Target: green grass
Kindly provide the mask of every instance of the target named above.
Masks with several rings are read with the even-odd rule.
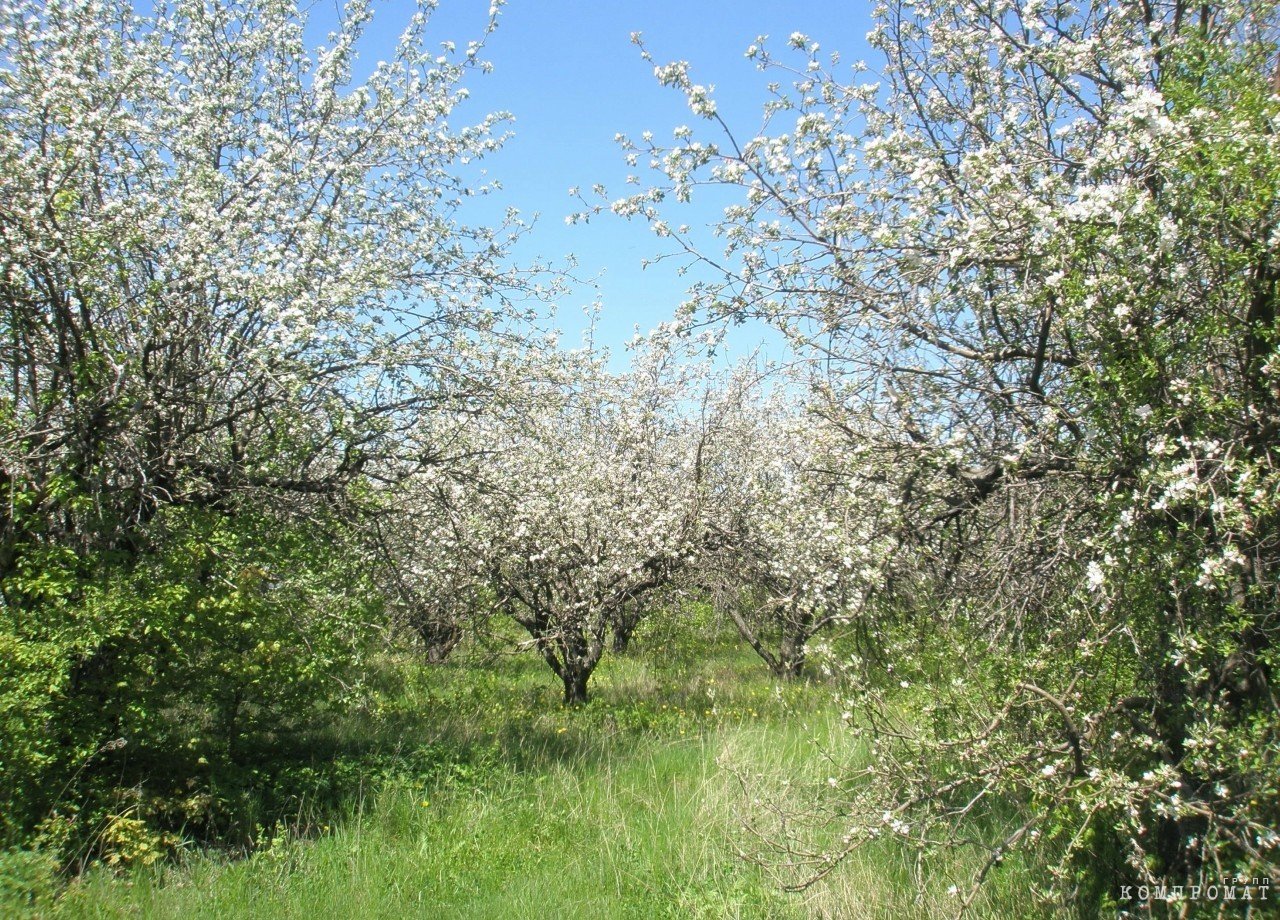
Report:
[[[755,918],[943,916],[956,905],[945,891],[949,879],[972,865],[921,865],[913,854],[892,843],[861,852],[808,893],[785,893],[764,870],[737,854],[752,843],[740,825],[766,803],[809,795],[835,767],[827,757],[855,761],[864,754],[841,728],[831,689],[820,684],[777,685],[750,652],[730,641],[667,642],[653,636],[630,656],[605,660],[593,681],[593,702],[581,710],[566,710],[558,703],[558,684],[541,663],[528,656],[486,657],[474,649],[435,669],[390,661],[374,704],[334,728],[331,738],[333,762],[365,764],[369,769],[350,771],[344,803],[334,806],[301,790],[292,820],[260,835],[259,848],[246,858],[191,851],[175,864],[114,873],[102,868],[85,874],[39,912],[62,917],[373,918]],[[1028,899],[1011,869],[970,916],[1026,917]]]

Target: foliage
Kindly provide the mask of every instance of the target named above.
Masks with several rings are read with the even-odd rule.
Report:
[[[376,602],[335,541],[253,512],[230,517],[185,509],[166,509],[153,519],[148,550],[133,566],[46,565],[32,577],[13,576],[3,585],[7,597],[16,599],[3,620],[4,643],[19,652],[2,685],[8,742],[0,776],[8,841],[19,842],[35,826],[43,842],[78,860],[102,853],[124,862],[150,851],[153,859],[176,841],[175,831],[212,841],[235,837],[240,816],[231,800],[254,751],[322,716],[328,706],[352,698],[355,657],[370,641],[366,624],[377,616]]]
[[[429,5],[413,15],[392,62],[382,64],[361,84],[353,79],[354,48],[371,13],[364,2],[348,4],[333,47],[310,56],[301,40],[306,19],[292,2],[174,3],[142,18],[128,3],[13,3],[3,6],[2,147],[3,361],[10,371],[3,413],[6,483],[24,497],[24,514],[5,525],[5,547],[65,516],[71,493],[83,499],[59,526],[89,540],[127,546],[128,528],[170,501],[212,507],[245,490],[276,499],[336,493],[364,470],[393,478],[434,459],[436,409],[473,407],[491,377],[484,342],[503,333],[503,296],[524,283],[502,263],[505,231],[463,226],[452,218],[463,199],[475,193],[450,171],[499,147],[497,115],[458,129],[447,120],[467,94],[458,83],[478,62],[479,45],[443,57],[425,47]]]

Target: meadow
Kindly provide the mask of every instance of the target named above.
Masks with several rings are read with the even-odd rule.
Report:
[[[894,840],[857,852],[827,879],[803,892],[784,891],[777,876],[749,857],[760,850],[748,829],[790,798],[810,802],[834,775],[854,766],[866,753],[845,726],[833,686],[821,678],[779,683],[730,631],[708,623],[698,633],[641,633],[627,655],[607,657],[593,680],[593,699],[586,707],[565,708],[554,678],[536,658],[493,646],[465,645],[444,665],[428,666],[408,657],[382,660],[370,703],[299,747],[288,817],[260,827],[248,852],[188,848],[175,860],[116,868],[99,865],[67,885],[11,901],[5,910],[16,915],[65,917],[374,918],[882,918],[951,916],[959,903],[949,888],[975,870],[978,861],[926,859]],[[1024,873],[1010,863],[968,914],[980,918],[1032,916]]]

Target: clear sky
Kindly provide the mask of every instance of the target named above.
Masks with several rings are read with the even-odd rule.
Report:
[[[585,226],[566,227],[563,217],[577,208],[567,189],[604,183],[614,199],[625,193],[628,170],[614,136],[620,132],[635,136],[648,129],[661,141],[679,124],[698,125],[678,92],[660,86],[629,37],[638,30],[656,61],[689,60],[694,82],[715,86],[718,109],[737,132],[752,137],[759,127],[765,77],[744,56],[745,49],[764,33],[780,51],[791,32],[802,31],[828,51],[839,51],[845,66],[863,58],[875,67],[864,39],[871,26],[870,3],[832,0],[649,0],[509,0],[483,56],[494,65],[493,73],[471,75],[472,106],[457,113],[462,118],[500,109],[512,112],[514,136],[502,153],[486,163],[490,177],[499,178],[505,188],[490,201],[477,205],[476,220],[490,220],[509,205],[541,218],[515,256],[559,261],[572,252],[578,259],[577,275],[594,281],[578,287],[560,307],[559,324],[574,345],[585,326],[583,308],[598,296],[603,306],[596,339],[618,351],[637,325],[644,332],[672,315],[692,277],[679,277],[671,260],[642,270],[642,261],[663,252],[663,242],[643,225],[604,214]],[[489,0],[442,0],[432,22],[433,41],[455,40],[460,47],[483,32]],[[388,56],[413,5],[402,0],[381,0],[360,55],[367,65]],[[715,221],[724,202],[697,201],[671,213],[672,221],[697,227]],[[745,329],[730,340],[733,351],[746,351],[765,334]],[[317,26],[326,19],[325,0],[315,10]]]

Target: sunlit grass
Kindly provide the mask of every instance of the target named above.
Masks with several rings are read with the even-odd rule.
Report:
[[[389,661],[376,703],[334,728],[331,743],[347,757],[365,743],[370,771],[354,777],[347,804],[337,812],[300,802],[296,820],[263,833],[258,849],[245,859],[194,852],[175,865],[126,873],[92,872],[71,885],[51,912],[74,917],[296,917],[311,920],[354,917],[531,918],[753,918],[946,916],[955,906],[944,881],[962,866],[922,867],[913,854],[891,844],[859,854],[823,883],[804,893],[784,893],[766,872],[738,854],[752,843],[740,826],[756,795],[783,801],[834,769],[826,754],[855,759],[863,755],[841,725],[831,689],[819,683],[776,684],[752,655],[735,643],[706,639],[673,644],[656,637],[631,655],[605,661],[593,682],[593,702],[578,711],[562,708],[554,679],[539,662],[525,656],[486,656],[474,648],[440,668]],[[1014,884],[998,883],[972,916],[1028,917],[1027,899]]]

